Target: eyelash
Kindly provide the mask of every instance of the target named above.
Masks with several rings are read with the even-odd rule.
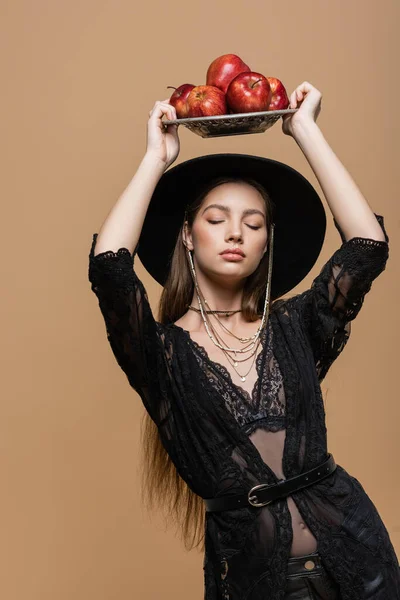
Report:
[[[246,224],[248,227],[254,230],[257,230],[261,228],[258,226],[252,226],[248,224]],[[213,224],[217,224],[223,222],[223,221],[208,220],[209,223]]]

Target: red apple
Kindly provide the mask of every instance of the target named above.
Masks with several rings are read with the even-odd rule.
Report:
[[[191,91],[195,86],[191,84],[183,84],[177,88],[175,88],[172,86],[168,86],[168,88],[176,90],[172,94],[170,98],[170,104],[175,108],[176,112],[178,118],[184,118],[188,117],[188,113],[187,98]]]
[[[190,117],[211,116],[227,114],[227,109],[225,95],[220,89],[214,86],[205,85],[201,85],[193,88],[189,94],[187,99],[188,111],[188,116]]]
[[[244,63],[240,57],[234,54],[225,54],[215,59],[208,67],[206,79],[206,85],[209,85],[217,87],[225,93],[231,81],[239,74],[245,72],[249,72],[251,69]]]
[[[272,93],[272,98],[268,108],[268,110],[283,110],[289,107],[289,99],[287,95],[286,90],[282,83],[279,79],[271,77],[267,77]]]
[[[229,85],[226,95],[226,100],[229,107],[235,113],[242,113],[264,111],[268,110],[272,95],[269,82],[265,76],[256,72],[244,72],[235,77]]]

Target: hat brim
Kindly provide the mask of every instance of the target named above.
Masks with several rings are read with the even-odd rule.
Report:
[[[272,300],[284,295],[304,279],[317,260],[323,245],[326,229],[326,215],[321,199],[313,187],[304,176],[290,166],[280,162],[262,157],[242,154],[213,154],[199,157],[183,162],[168,170],[162,175],[154,191],[147,211],[139,241],[138,256],[146,269],[154,279],[163,286],[167,277],[177,236],[183,221],[186,207],[197,195],[203,186],[212,178],[220,176],[246,177],[253,178],[265,187],[269,194],[273,203],[274,237],[271,295]]]

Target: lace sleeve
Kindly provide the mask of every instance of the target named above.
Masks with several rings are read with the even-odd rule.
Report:
[[[385,242],[361,237],[354,237],[346,241],[344,235],[335,219],[334,223],[341,236],[342,245],[327,262],[308,290],[296,298],[301,320],[312,348],[319,379],[323,380],[333,362],[341,352],[346,344],[351,330],[351,322],[358,314],[363,304],[365,296],[371,288],[372,283],[385,268],[389,253],[388,246],[389,239],[384,226],[383,216],[375,214],[385,236]]]
[[[117,252],[108,251],[93,255],[98,234],[94,233],[89,256],[89,266],[88,275],[92,290],[98,298],[99,306],[105,322],[107,337],[117,362],[125,373],[131,386],[136,390],[141,397],[146,409],[157,425],[165,417],[168,380],[168,371],[163,336],[160,325],[154,319],[145,289],[135,272],[133,267],[137,246],[132,254],[127,248],[120,248]]]

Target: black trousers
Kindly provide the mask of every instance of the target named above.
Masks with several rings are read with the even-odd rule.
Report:
[[[288,561],[288,566],[287,583],[284,600],[340,600],[339,588],[325,568],[318,552],[296,557],[290,557]]]

